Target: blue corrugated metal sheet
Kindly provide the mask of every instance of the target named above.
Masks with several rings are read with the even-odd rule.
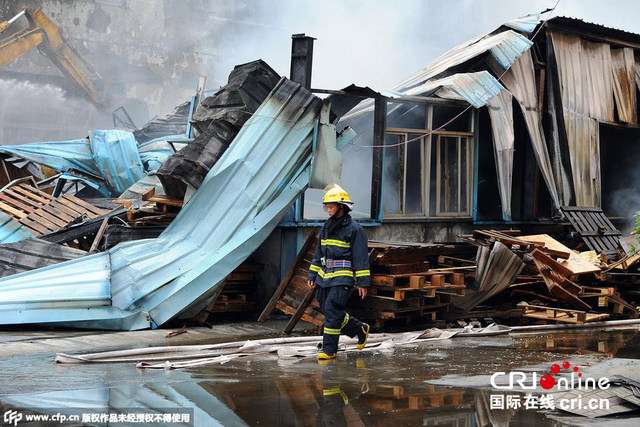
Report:
[[[97,130],[90,132],[89,137],[94,158],[96,164],[101,176],[106,179],[114,193],[120,194],[144,176],[144,171],[135,138],[132,133],[120,130]]]
[[[84,172],[96,175],[101,175],[94,161],[90,143],[87,138],[64,141],[44,142],[40,142],[8,146],[0,146],[0,152],[14,155],[46,166],[60,172],[68,171],[70,169],[75,169]]]
[[[143,177],[145,172],[135,139],[132,133],[119,130],[97,130],[90,132],[89,139],[82,139],[63,141],[33,143],[11,146],[0,146],[0,152],[7,153],[47,166],[59,172],[65,172],[73,169],[83,172],[103,177],[107,184],[110,195],[117,196]],[[158,146],[148,145],[148,159],[160,159],[162,155]]]
[[[462,64],[488,52],[505,69],[509,67],[525,52],[534,44],[524,36],[512,30],[506,30],[495,34],[489,34],[475,38],[450,50],[433,61],[421,70],[415,73],[386,93],[392,93],[397,95],[424,95],[426,91],[419,90],[423,86],[432,91],[431,82],[438,86],[437,82],[450,77],[445,75],[451,68]],[[365,113],[373,111],[373,100],[366,100],[361,103],[345,116],[342,120],[348,120]],[[477,87],[478,82],[470,84],[464,83],[458,84],[458,89],[468,95],[476,90],[468,91],[471,87]],[[483,97],[485,102],[474,106],[483,106],[495,95],[478,97],[478,91],[474,95],[470,96],[477,104]],[[488,89],[491,93],[495,85],[491,84]],[[464,100],[468,96],[462,96]]]
[[[421,85],[406,92],[405,95],[420,95],[424,94],[428,95],[435,94],[442,98],[466,100],[470,104],[477,108],[484,106],[495,96],[499,94],[505,88],[487,70],[474,73],[469,73],[457,74],[437,80],[432,80]]]
[[[541,19],[542,13],[531,14],[505,22],[505,26],[530,34],[534,31]]]
[[[393,90],[403,93],[412,88],[440,75],[454,66],[461,64],[482,54],[488,52],[494,57],[503,68],[508,68],[526,51],[531,47],[533,43],[522,35],[511,30],[507,30],[502,32],[477,38],[456,47],[447,52],[432,62],[427,66],[396,86]]]
[[[0,211],[0,244],[17,242],[24,239],[34,237],[33,233],[9,215],[4,212]]]
[[[167,158],[184,147],[194,139],[190,138],[186,138],[183,136],[168,136],[155,139],[143,143],[138,146],[138,151],[146,172],[157,171]]]
[[[147,315],[157,324],[161,324],[211,295],[226,276],[251,254],[269,235],[292,204],[308,186],[312,147],[313,129],[322,101],[294,83],[283,78],[257,111],[243,127],[230,146],[208,174],[204,182],[173,222],[158,238],[119,244],[108,252],[16,275],[0,281],[0,319],[5,323],[50,323],[78,327],[99,327],[113,329],[135,329],[149,326]],[[41,298],[46,295],[47,306],[40,308],[29,297]],[[79,294],[87,296],[76,305],[68,298]],[[92,308],[81,312],[72,310],[87,304]]]

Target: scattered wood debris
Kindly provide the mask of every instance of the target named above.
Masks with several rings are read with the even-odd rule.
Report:
[[[633,242],[629,241],[617,256],[624,262],[609,261],[606,255],[595,251],[578,252],[546,234],[523,235],[517,230],[477,230],[472,234],[459,236],[470,244],[462,245],[424,244],[373,241],[369,242],[372,282],[368,296],[363,300],[354,295],[347,310],[353,315],[380,328],[411,323],[428,323],[466,319],[486,319],[501,318],[508,323],[546,322],[557,323],[581,323],[611,318],[638,318],[638,292],[632,288],[625,289],[624,284],[638,283],[640,276],[636,266],[640,266]],[[306,283],[308,269],[314,253],[318,233],[311,233],[293,264],[259,318],[263,322],[275,308],[292,317],[284,332],[290,332],[300,319],[320,327],[324,319]]]
[[[186,325],[183,325],[183,326],[180,330],[167,332],[165,336],[165,338],[169,338],[175,336],[186,333],[187,332],[186,327]]]
[[[380,328],[390,324],[404,324],[437,320],[439,312],[451,304],[450,300],[452,296],[464,296],[466,291],[465,272],[474,271],[475,265],[471,261],[463,260],[466,265],[450,267],[446,262],[461,262],[458,256],[471,254],[468,245],[421,244],[398,242],[387,242],[369,241],[372,282],[368,295],[363,301],[355,296],[351,299],[348,311],[360,319],[369,322]],[[314,254],[317,237],[317,231],[310,234],[298,256],[259,318],[264,322],[275,308],[294,317],[284,331],[290,332],[299,318],[320,327],[325,320],[307,285],[307,273]],[[445,268],[430,268],[430,257],[437,263],[441,256]]]

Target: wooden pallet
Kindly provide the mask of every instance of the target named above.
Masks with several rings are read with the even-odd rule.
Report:
[[[202,324],[209,320],[211,314],[230,313],[252,313],[256,311],[258,304],[254,301],[257,284],[257,275],[264,267],[260,264],[256,264],[249,262],[245,262],[236,268],[232,273],[228,275],[218,292],[211,300],[204,310],[193,318]]]
[[[422,297],[433,298],[439,293],[447,293],[461,296],[465,295],[466,287],[463,285],[454,285],[444,284],[439,286],[424,286],[420,288],[387,288],[371,287],[369,290],[369,295],[373,296],[382,297],[396,301],[401,301],[413,297]]]
[[[184,203],[183,199],[174,199],[167,196],[158,196],[154,195],[154,196],[148,198],[147,201],[155,203],[158,210],[164,213],[168,213],[172,207],[180,209],[182,208]]]
[[[64,194],[56,199],[47,193],[25,183],[19,183],[0,192],[0,210],[10,215],[36,235],[46,234],[63,229],[80,218],[92,219],[109,213],[71,195]]]
[[[464,273],[452,271],[441,271],[427,271],[422,273],[386,275],[374,274],[372,277],[372,286],[389,288],[400,287],[406,287],[418,289],[424,288],[430,286],[440,286],[449,285],[464,286],[465,280]]]
[[[618,243],[622,234],[620,230],[616,229],[600,208],[576,207],[560,207],[561,210],[565,215],[571,224],[581,236],[587,246],[598,253],[603,253],[611,258],[616,255],[618,247]]]
[[[555,322],[581,324],[587,322],[603,320],[609,318],[609,314],[605,313],[599,313],[595,314],[577,310],[530,305],[526,303],[521,303],[516,306],[522,310],[523,316],[540,320],[553,321]]]
[[[423,262],[405,263],[387,264],[375,265],[371,267],[373,274],[388,274],[392,275],[409,274],[418,274],[426,272],[429,270],[429,263],[424,261]]]
[[[476,264],[475,261],[454,257],[444,255],[438,256],[438,264],[445,266],[456,267],[475,267]]]
[[[602,307],[606,308],[611,307],[614,314],[624,315],[627,317],[636,319],[640,317],[640,312],[635,307],[624,300],[617,294],[611,294],[607,295],[603,295],[598,297],[598,307]]]
[[[569,269],[537,249],[535,249],[530,253],[547,286],[550,294],[561,299],[572,307],[583,310],[588,310],[592,307],[580,298],[582,287],[571,281],[568,277],[572,276],[572,272]]]
[[[435,322],[438,316],[438,312],[434,311],[430,311],[416,310],[416,311],[404,313],[388,312],[380,312],[375,319],[368,321],[371,323],[377,328],[381,329],[387,327],[402,326],[414,324],[419,324]]]
[[[309,290],[307,283],[308,271],[315,252],[318,236],[318,228],[310,233],[293,263],[276,290],[274,294],[260,315],[258,321],[263,322],[267,319],[275,307],[284,313],[292,316],[291,321],[284,330],[290,331],[300,319],[320,327],[324,321],[324,317],[320,312],[316,299],[309,298]]]

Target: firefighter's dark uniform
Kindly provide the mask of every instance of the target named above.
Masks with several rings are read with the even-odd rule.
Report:
[[[346,313],[345,307],[355,287],[370,287],[370,277],[367,238],[362,226],[352,219],[350,215],[346,214],[339,219],[329,218],[320,230],[319,241],[309,271],[308,280],[315,281],[318,287],[316,295],[321,311],[325,316],[323,340],[323,352],[329,354],[336,354],[338,347],[340,333],[353,337],[362,333],[363,323]]]

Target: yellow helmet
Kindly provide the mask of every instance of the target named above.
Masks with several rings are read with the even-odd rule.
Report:
[[[353,209],[354,202],[351,201],[347,192],[337,184],[331,184],[324,188],[325,193],[322,204],[333,203],[337,203],[342,204],[349,208],[349,209]]]

